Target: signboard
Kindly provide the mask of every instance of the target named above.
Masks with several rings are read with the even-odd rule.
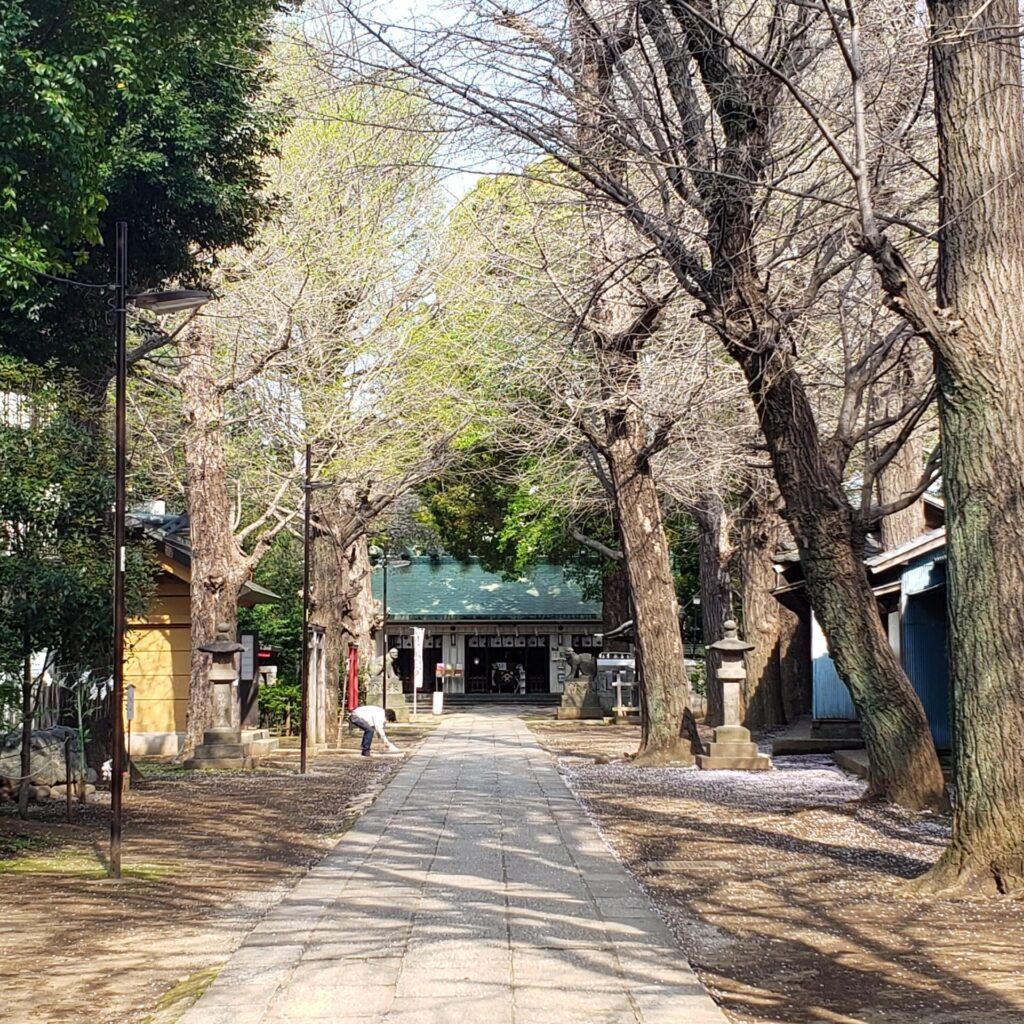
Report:
[[[251,633],[242,633],[238,639],[243,648],[240,657],[240,667],[239,678],[244,681],[250,681],[254,679],[256,674],[256,635]]]
[[[126,719],[129,723],[135,718],[135,685],[128,685],[126,688]]]
[[[423,653],[424,647],[425,629],[420,627],[413,628],[413,645],[414,649],[413,660],[413,682],[414,690],[418,690],[423,688]]]

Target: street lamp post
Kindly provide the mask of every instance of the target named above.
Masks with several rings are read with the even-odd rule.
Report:
[[[131,294],[127,292],[128,264],[127,252],[128,236],[127,222],[119,221],[116,225],[115,249],[115,467],[114,580],[113,608],[114,646],[110,851],[108,872],[111,878],[120,878],[121,860],[124,749],[124,669],[126,548],[125,544],[127,435],[126,426],[127,352],[127,310],[128,304],[161,315],[198,308],[213,298],[212,292],[197,290],[156,291]]]

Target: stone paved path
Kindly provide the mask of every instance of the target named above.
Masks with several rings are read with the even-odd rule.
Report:
[[[509,713],[489,712],[448,717],[335,849],[251,932],[201,999],[179,1024],[283,1024],[296,1021],[410,1024],[724,1024],[726,1018],[706,994],[643,893],[608,850],[525,725]]]

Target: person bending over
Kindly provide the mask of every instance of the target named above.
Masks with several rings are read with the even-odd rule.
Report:
[[[388,737],[385,730],[385,723],[393,723],[397,720],[394,710],[374,705],[366,705],[355,708],[350,715],[350,723],[363,731],[361,747],[361,754],[365,757],[371,756],[371,748],[375,731],[387,746],[389,751],[393,753],[401,753],[399,749]]]

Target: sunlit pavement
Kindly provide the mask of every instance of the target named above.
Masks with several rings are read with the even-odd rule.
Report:
[[[405,1024],[723,1024],[726,1018],[707,995],[643,893],[613,857],[525,725],[511,712],[490,711],[450,716],[407,763],[358,824],[246,938],[201,1000],[181,1018],[180,1024],[262,1024],[304,1021]]]

